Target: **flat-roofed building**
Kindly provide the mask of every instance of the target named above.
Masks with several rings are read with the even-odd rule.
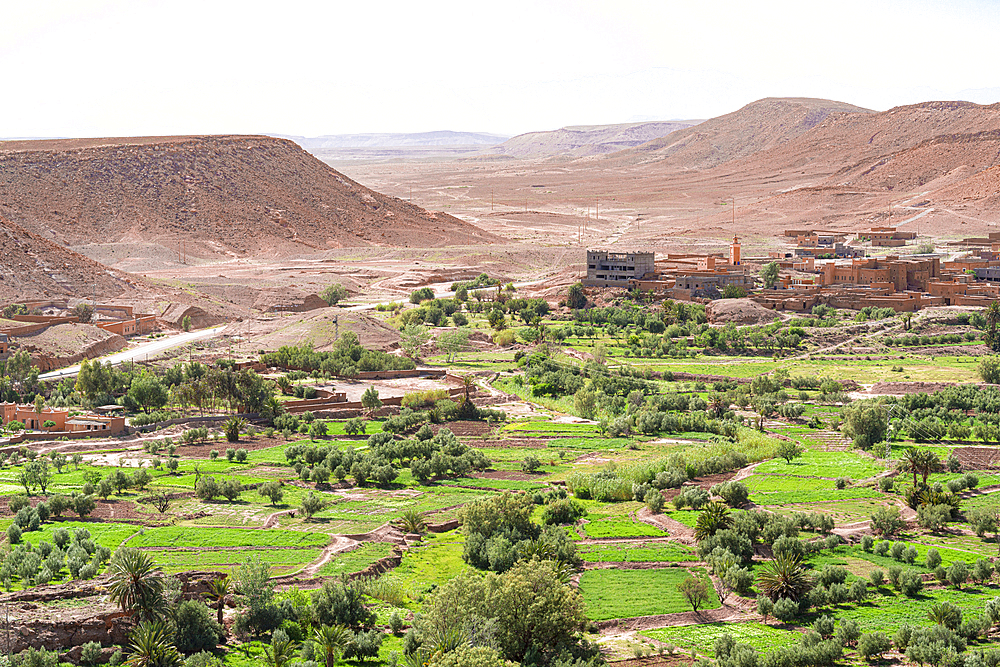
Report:
[[[611,287],[628,287],[630,280],[641,279],[653,274],[655,270],[654,252],[613,252],[598,250],[587,250],[587,276],[582,283],[588,286]]]

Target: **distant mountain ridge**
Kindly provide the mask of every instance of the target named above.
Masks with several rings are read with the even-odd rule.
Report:
[[[765,98],[746,105],[740,109],[650,141],[614,156],[625,162],[656,161],[665,162],[680,169],[707,169],[731,160],[742,158],[784,144],[814,128],[832,114],[875,114],[871,110],[836,101],[808,98]]]
[[[695,125],[702,121],[657,121],[604,125],[580,126],[567,126],[556,130],[525,133],[514,137],[486,152],[526,158],[563,155],[577,157],[610,153],[637,146]]]
[[[491,146],[507,140],[510,136],[487,133],[443,130],[418,133],[370,133],[327,135],[315,137],[308,137],[274,134],[270,136],[292,140],[309,151],[348,148],[390,148],[413,147],[458,146]]]

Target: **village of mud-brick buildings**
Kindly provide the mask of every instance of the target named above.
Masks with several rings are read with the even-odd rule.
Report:
[[[917,235],[887,227],[875,227],[849,244],[845,233],[807,230],[786,230],[785,238],[794,239],[795,247],[788,252],[776,252],[764,257],[743,257],[740,240],[735,236],[727,254],[668,254],[657,258],[651,251],[620,252],[587,250],[587,275],[582,284],[593,287],[619,287],[653,293],[656,297],[695,301],[719,298],[728,286],[735,286],[756,302],[771,309],[803,312],[821,304],[839,308],[889,307],[899,312],[910,312],[932,306],[987,306],[1000,296],[1000,233],[991,233],[988,238],[965,239],[953,244],[963,257],[943,262],[940,253],[869,256],[859,242],[868,241],[873,248],[903,247]],[[765,289],[758,282],[759,267],[774,261],[780,269],[775,286]]]

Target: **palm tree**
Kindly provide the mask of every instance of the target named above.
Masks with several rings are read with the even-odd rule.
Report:
[[[998,339],[997,328],[1000,323],[1000,302],[994,300],[986,310],[985,314],[987,330],[984,336],[984,340],[993,350],[997,350],[998,344],[1000,344],[1000,339]]]
[[[913,473],[913,484],[915,488],[918,484],[917,479],[921,464],[919,451],[915,448],[911,448],[903,452],[900,459],[899,468],[903,471]]]
[[[715,534],[718,530],[722,530],[730,527],[731,520],[729,507],[723,503],[714,501],[705,506],[697,518],[695,532],[695,538],[700,541]]]
[[[714,394],[710,400],[710,408],[716,417],[717,418],[721,419],[728,408],[728,403],[721,394]]]
[[[938,625],[941,625],[950,629],[956,629],[961,625],[962,617],[961,609],[946,601],[945,602],[933,604],[927,613],[928,619]]]
[[[812,589],[813,583],[801,563],[800,556],[785,553],[776,557],[768,563],[758,576],[758,587],[761,592],[773,601],[783,598],[787,598],[797,601]]]
[[[428,528],[422,513],[412,508],[405,511],[397,521],[400,528],[408,533],[421,533]]]
[[[165,609],[166,605],[163,595],[164,585],[162,573],[147,554],[136,549],[125,547],[116,553],[109,566],[108,571],[110,582],[108,587],[109,597],[111,601],[119,604],[124,612],[137,615],[143,621],[154,621],[159,619]]]
[[[295,655],[294,643],[283,633],[276,633],[272,638],[270,645],[265,647],[264,652],[264,663],[270,667],[284,667]]]
[[[165,623],[158,621],[141,623],[132,633],[129,651],[131,655],[125,664],[131,667],[177,667],[182,664],[182,659],[174,643],[172,634]]]
[[[340,654],[342,654],[351,639],[351,634],[345,626],[339,625],[322,625],[314,632],[314,640],[324,652],[326,664],[326,667],[334,667]]]
[[[474,390],[476,385],[474,378],[472,374],[465,374],[462,378],[463,387],[465,391],[465,400],[467,401],[471,400],[471,394]]]
[[[918,452],[918,458],[919,468],[924,486],[926,486],[929,474],[940,471],[943,467],[939,458],[934,452],[928,449],[923,449]]]
[[[206,596],[217,602],[217,619],[219,624],[223,625],[223,613],[225,598],[230,594],[231,590],[230,578],[224,576],[223,578],[213,580],[209,582]]]

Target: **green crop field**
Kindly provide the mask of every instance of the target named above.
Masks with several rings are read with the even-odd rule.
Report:
[[[210,527],[171,526],[167,527],[149,529],[136,535],[129,542],[129,546],[138,548],[149,547],[236,547],[301,546],[325,545],[329,540],[328,536],[316,533],[273,529],[263,530]]]
[[[651,525],[625,518],[607,517],[591,521],[584,526],[584,530],[588,537],[595,538],[647,537],[665,536],[667,533]]]
[[[676,586],[692,574],[684,568],[666,568],[649,570],[590,570],[581,575],[580,586],[591,618],[599,620],[675,613],[692,610]],[[709,585],[709,600],[702,609],[712,609],[719,606],[718,597]],[[694,573],[704,576],[702,571],[695,568]]]
[[[756,622],[725,623],[717,622],[704,624],[647,630],[643,631],[642,635],[656,640],[664,644],[671,645],[687,650],[693,650],[703,655],[714,657],[714,641],[722,635],[728,634],[741,643],[747,644],[762,652],[774,647],[790,646],[798,643],[800,634],[792,630]]]
[[[958,584],[963,564],[981,571],[1000,556],[994,522],[1000,514],[1000,472],[977,468],[967,444],[996,443],[997,386],[978,382],[985,322],[969,309],[900,313],[821,308],[757,325],[711,323],[704,305],[618,291],[584,295],[602,305],[579,309],[545,307],[520,291],[491,287],[464,302],[402,297],[403,307],[370,311],[385,326],[400,330],[405,353],[427,334],[441,349],[421,348],[420,362],[452,373],[395,379],[350,377],[361,370],[410,366],[410,360],[359,347],[348,335],[333,341],[330,318],[294,337],[318,346],[265,351],[268,374],[256,391],[286,407],[292,399],[279,388],[319,385],[390,395],[454,386],[470,370],[477,390],[472,404],[450,399],[412,409],[365,410],[356,420],[279,413],[274,404],[244,425],[236,443],[227,443],[222,425],[239,406],[221,360],[209,370],[175,365],[186,353],[142,366],[143,376],[159,376],[167,396],[163,419],[206,412],[218,419],[92,441],[83,459],[72,460],[76,443],[27,441],[0,451],[0,587],[12,592],[48,583],[73,589],[73,598],[33,601],[32,619],[109,603],[110,580],[97,579],[97,596],[76,598],[94,576],[116,576],[108,550],[136,548],[167,576],[193,570],[229,574],[234,586],[275,586],[275,608],[260,616],[247,615],[250,598],[238,591],[223,611],[228,640],[214,652],[227,667],[255,667],[264,662],[277,626],[294,641],[291,662],[323,664],[311,641],[322,623],[347,621],[333,612],[373,618],[371,634],[352,636],[351,650],[368,650],[367,658],[335,656],[349,667],[421,664],[563,664],[585,654],[558,652],[585,637],[602,650],[588,667],[660,651],[665,665],[715,659],[716,641],[725,634],[756,649],[762,666],[771,650],[813,641],[806,631],[822,615],[857,621],[862,631],[894,634],[904,623],[930,629],[933,605],[950,602],[971,622],[1000,594],[1000,573],[957,586],[939,583],[926,560],[932,549]],[[866,581],[865,600],[842,599],[840,588],[804,593],[801,609],[784,623],[755,614],[762,580],[781,548],[805,554],[798,566],[810,585],[843,569],[847,591]],[[133,370],[125,365],[114,372],[114,386],[96,393],[85,383],[5,383],[6,401],[33,402],[37,390],[49,404],[77,410],[105,393],[134,409]],[[517,624],[562,622],[569,610],[560,600],[584,610],[583,632],[513,655],[519,638],[551,636]],[[861,542],[874,513],[890,506],[904,511],[906,525],[876,524],[917,555],[878,553],[887,541]],[[923,656],[924,664],[993,664],[968,657],[997,643],[994,633],[957,644],[956,657]],[[876,569],[887,577],[896,570],[922,577],[923,589],[908,598],[897,584],[869,584]],[[451,250],[396,249],[391,260],[446,266]],[[535,280],[540,259],[506,258],[504,281]],[[705,582],[707,600],[696,615],[678,586],[692,575]],[[205,499],[204,477],[239,483],[237,497]],[[476,343],[447,361],[445,333],[474,331]],[[709,510],[677,507],[669,500],[716,487]],[[902,346],[891,340],[902,335],[959,338],[955,346]],[[913,385],[865,394],[863,384],[921,382],[947,383],[912,396]],[[736,478],[748,489],[748,503],[738,502],[714,485]],[[848,645],[834,665],[864,667],[857,645]],[[208,441],[185,446],[183,431],[207,423]],[[915,665],[914,652],[892,651],[880,664]],[[331,257],[382,258],[382,250],[333,250]],[[62,549],[51,546],[61,527],[80,537]],[[374,577],[351,577],[382,558],[388,570]],[[452,645],[478,643],[475,655],[449,656]],[[263,563],[257,584],[246,581],[248,559]],[[789,462],[777,455],[788,440],[803,450]],[[974,474],[976,491],[944,495]],[[372,302],[362,280],[354,280],[357,303]],[[52,662],[48,657],[14,658],[14,667]],[[954,506],[911,513],[905,502]],[[244,462],[226,460],[226,449],[247,449]],[[352,549],[324,557],[324,548],[349,543]],[[199,408],[190,405],[199,390],[211,394]],[[868,452],[852,447],[853,440],[875,442]],[[192,385],[189,374],[201,372],[211,381]],[[717,592],[730,585],[727,604],[722,610]],[[892,473],[889,493],[879,489],[885,473]],[[431,653],[405,654],[422,642]],[[346,435],[361,423],[363,435]],[[241,370],[239,383],[255,380]]]
[[[606,544],[591,544],[581,545],[578,551],[584,560],[590,562],[684,562],[697,560],[697,554],[692,550],[679,544],[641,543],[633,545]]]

